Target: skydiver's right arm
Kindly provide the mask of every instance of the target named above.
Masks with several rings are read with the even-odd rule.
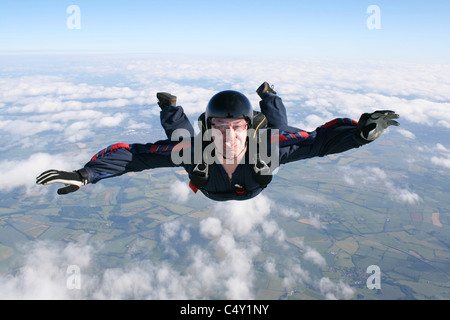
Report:
[[[50,170],[43,173],[38,177],[36,183],[44,185],[55,183],[62,183],[67,186],[58,190],[58,194],[64,194],[76,191],[83,185],[90,183],[96,183],[103,179],[119,176],[129,172],[135,172],[164,167],[172,167],[181,166],[184,164],[175,164],[172,160],[172,152],[178,151],[182,148],[190,148],[190,142],[174,142],[169,140],[165,140],[154,143],[142,144],[114,144],[98,152],[82,169],[72,172],[66,172],[54,170]]]
[[[155,143],[141,144],[115,144],[104,149],[99,152],[84,166],[84,170],[86,170],[89,183],[96,183],[102,179],[109,178],[122,175],[129,172],[137,172],[149,169],[164,167],[172,167],[177,166],[172,162],[170,150],[177,144],[168,140]]]

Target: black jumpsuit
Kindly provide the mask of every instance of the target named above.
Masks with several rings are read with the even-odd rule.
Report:
[[[96,183],[102,179],[121,175],[130,172],[134,172],[163,167],[183,167],[191,177],[195,164],[193,158],[185,163],[174,163],[172,153],[181,151],[194,153],[195,149],[193,128],[181,107],[171,107],[164,109],[161,113],[161,124],[170,138],[174,130],[182,128],[188,131],[190,137],[180,141],[164,140],[153,143],[141,144],[129,144],[121,143],[112,145],[96,154],[84,167],[87,171],[89,183]],[[360,138],[356,131],[357,122],[347,118],[337,118],[309,132],[288,126],[286,110],[280,97],[272,94],[266,94],[260,102],[261,112],[267,117],[268,127],[278,129],[279,133],[274,141],[278,141],[279,153],[279,164],[283,164],[313,157],[343,152],[350,149],[359,147],[369,142]],[[209,166],[209,178],[206,184],[200,191],[209,198],[217,201],[236,200],[244,200],[252,198],[259,194],[264,188],[255,179],[247,150],[246,160],[238,166],[230,179],[220,163],[214,163]]]

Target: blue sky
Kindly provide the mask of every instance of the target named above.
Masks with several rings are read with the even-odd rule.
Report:
[[[0,5],[0,52],[12,51],[77,52],[135,52],[227,55],[242,56],[353,57],[399,59],[403,60],[448,61],[450,54],[450,42],[448,38],[450,31],[450,1],[408,1],[346,0],[340,1],[318,0],[286,0],[282,1],[252,0],[203,1],[155,0],[151,1],[95,0],[19,0],[1,0]],[[365,23],[372,14],[365,12],[370,5],[377,5],[380,9],[381,29],[370,30]],[[80,29],[67,29],[66,21],[72,15],[65,12],[70,5],[77,5],[80,9]]]

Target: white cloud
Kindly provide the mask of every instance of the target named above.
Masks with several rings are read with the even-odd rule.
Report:
[[[8,102],[23,102],[30,98],[40,97],[49,101],[75,100],[96,99],[129,99],[137,97],[139,93],[127,87],[107,87],[99,85],[89,85],[85,83],[76,84],[68,81],[63,74],[55,76],[36,75],[20,77],[16,78],[0,79],[0,87],[6,90],[0,94],[0,100]],[[23,111],[30,112],[39,112],[48,111],[48,109],[42,108],[37,104],[29,104],[30,108]]]
[[[274,258],[270,257],[264,262],[264,269],[268,274],[273,276],[278,274],[276,266],[276,262]]]
[[[266,236],[271,237],[273,237],[280,243],[284,241],[286,237],[284,232],[281,230],[279,226],[275,220],[267,220],[269,221],[264,221],[261,226]]]
[[[320,267],[325,267],[326,265],[326,261],[320,253],[315,249],[308,246],[306,247],[306,251],[304,254],[304,258],[309,261],[310,261]]]
[[[326,229],[326,228],[320,221],[320,215],[318,214],[309,213],[309,216],[308,221],[314,228],[319,229]]]
[[[195,58],[190,61],[175,58],[170,61],[147,61],[142,59],[130,62],[128,69],[133,71],[133,77],[150,86],[156,83],[177,95],[181,104],[185,105],[188,113],[202,112],[208,100],[217,90],[208,85],[202,87],[201,80],[207,83],[215,83],[218,90],[228,88],[244,91],[256,107],[259,100],[253,91],[264,79],[275,84],[277,90],[285,100],[290,116],[295,112],[303,113],[303,117],[292,120],[301,127],[314,128],[323,120],[330,121],[330,117],[345,116],[357,119],[361,113],[373,111],[377,109],[392,109],[400,113],[403,119],[426,125],[443,125],[450,122],[448,108],[450,85],[446,76],[449,66],[435,65],[428,66],[413,64],[342,61],[332,62],[325,60],[300,61],[286,60],[259,61],[243,60],[212,62],[206,58],[201,60]],[[201,85],[194,87],[190,85],[181,86],[176,83],[180,80],[188,80]],[[161,83],[160,79],[163,75],[166,80],[175,80]]]
[[[289,263],[286,270],[284,270],[284,274],[282,283],[286,291],[291,291],[299,285],[308,284],[312,285],[310,273],[306,270],[298,263]]]
[[[450,168],[450,158],[448,157],[437,157],[433,156],[432,158],[431,156],[431,162],[436,165],[445,167],[446,168]]]
[[[64,131],[64,138],[69,142],[79,142],[91,137],[95,134],[95,130],[100,130],[106,127],[118,127],[129,117],[129,113],[112,111],[118,108],[122,109],[126,106],[154,102],[155,98],[148,99],[147,93],[133,90],[128,87],[122,87],[114,86],[108,87],[83,83],[72,83],[69,76],[61,75],[54,76],[36,75],[4,79],[0,79],[0,104],[3,112],[6,116],[0,119],[0,134],[5,133],[11,135],[10,144],[28,137],[47,131]],[[54,135],[55,142],[59,142],[62,137]],[[47,139],[51,135],[47,133]]]
[[[245,235],[253,231],[255,227],[261,225],[269,214],[272,206],[271,200],[263,196],[259,196],[257,201],[247,201],[243,202],[235,201],[220,203],[216,206],[216,212],[221,215],[227,225],[229,225],[235,235]]]
[[[82,269],[88,267],[91,263],[92,247],[86,245],[82,242],[77,244],[69,244],[63,248],[55,243],[38,241],[26,245],[22,250],[25,254],[23,264],[15,276],[6,276],[0,275],[0,299],[59,299],[72,299],[77,298],[73,291],[68,290],[67,286],[68,276],[67,270],[69,265],[75,265]]]
[[[104,67],[99,67],[96,58],[88,59],[74,67],[65,67],[53,75],[39,74],[13,77],[0,78],[0,107],[3,111],[0,120],[0,133],[10,134],[9,144],[20,145],[24,137],[30,137],[45,132],[47,137],[45,143],[51,144],[64,139],[69,142],[82,142],[93,137],[97,130],[122,126],[127,122],[132,129],[142,130],[149,127],[132,118],[128,111],[140,105],[149,109],[145,117],[156,118],[160,114],[156,104],[156,91],[168,91],[178,96],[178,100],[193,122],[204,109],[211,96],[219,90],[232,88],[246,93],[257,110],[259,101],[254,89],[264,80],[274,83],[276,89],[284,99],[291,124],[306,130],[312,130],[335,117],[349,117],[357,120],[361,113],[381,109],[393,109],[401,114],[401,119],[429,126],[450,127],[449,100],[450,85],[447,76],[448,66],[372,62],[313,60],[240,60],[173,57],[169,60],[162,58],[115,57],[104,61]],[[130,82],[110,86],[89,83],[90,78],[107,77],[111,74],[122,74]],[[414,139],[414,134],[402,127],[394,129],[409,139]],[[448,165],[447,160],[436,157],[431,162],[444,166]],[[87,82],[80,81],[80,72],[84,73]],[[64,132],[63,136],[55,135],[51,138],[52,133]],[[82,128],[77,122],[86,122]]]
[[[192,191],[189,187],[187,183],[185,181],[175,180],[175,181],[171,183],[170,190],[170,199],[171,199],[179,203],[183,203],[187,202]]]
[[[436,155],[431,157],[431,162],[436,165],[439,166],[446,168],[450,168],[450,150],[443,145],[439,143],[437,143],[432,153],[438,153],[441,155],[439,156]]]
[[[173,241],[174,242],[178,241],[185,242],[189,241],[190,238],[189,225],[184,225],[182,226],[180,222],[178,220],[174,220],[166,223],[162,225],[161,232],[161,241],[166,244],[167,244]]]
[[[102,117],[99,121],[98,124],[99,127],[114,127],[119,125],[127,116],[127,115],[122,113],[118,113],[111,116]]]
[[[161,244],[166,247],[168,255],[177,259],[184,258],[185,269],[173,265],[170,258],[154,262],[148,260],[125,263],[122,267],[101,269],[98,265],[97,252],[103,247],[97,243],[95,247],[88,243],[88,238],[81,239],[79,243],[63,246],[48,242],[36,241],[20,249],[24,258],[20,268],[13,268],[20,271],[7,275],[0,275],[0,298],[25,299],[198,299],[221,298],[239,300],[254,299],[256,295],[255,284],[257,276],[256,262],[264,242],[273,240],[279,227],[267,219],[268,213],[263,218],[251,212],[259,208],[255,202],[270,203],[264,196],[258,196],[249,207],[243,202],[221,205],[214,215],[200,222],[199,227],[200,235],[210,242],[200,245],[190,242],[190,237],[182,236],[193,227],[174,220],[163,224],[161,228]],[[286,290],[292,290],[304,284],[315,287],[327,297],[348,298],[345,285],[328,281],[325,286],[319,278],[315,280],[307,270],[303,269],[295,256],[286,254],[282,264],[269,255],[264,265],[265,272],[281,277]],[[69,265],[80,266],[81,277],[80,290],[69,290],[67,286],[68,276],[66,270]],[[240,221],[234,218],[228,219],[226,215],[237,209],[243,214],[251,214],[254,223],[248,223],[245,234],[236,225]],[[322,256],[313,248],[307,247],[304,258],[320,266],[326,265]],[[280,242],[280,251],[285,249]],[[269,222],[270,227],[264,225]],[[184,245],[178,246],[181,241]],[[99,272],[94,275],[90,272]]]
[[[382,109],[393,109],[401,115],[400,121],[417,123],[424,126],[450,128],[450,87],[448,66],[358,62],[347,63],[322,60],[300,61],[274,60],[270,61],[228,60],[200,58],[187,59],[127,59],[107,61],[101,67],[88,61],[77,70],[65,69],[56,76],[41,75],[0,78],[0,131],[11,136],[7,147],[18,141],[30,147],[41,132],[49,133],[48,146],[62,137],[69,142],[81,142],[105,128],[118,127],[128,122],[130,128],[143,129],[147,127],[131,115],[131,107],[148,105],[148,110],[139,112],[140,116],[157,118],[159,114],[155,95],[157,91],[168,91],[178,96],[178,101],[193,120],[203,111],[210,97],[219,90],[230,88],[243,91],[257,109],[259,100],[254,91],[262,81],[269,81],[284,99],[291,123],[309,131],[335,117],[349,117],[357,120],[361,113]],[[115,269],[107,269],[94,281],[85,280],[86,291],[80,293],[82,298],[148,298],[157,299],[225,297],[231,299],[250,299],[255,297],[254,286],[255,275],[254,262],[260,253],[263,241],[271,241],[282,246],[286,238],[283,230],[271,216],[276,207],[268,197],[260,196],[251,201],[214,204],[213,215],[199,223],[199,234],[207,243],[206,247],[190,246],[192,229],[176,220],[164,224],[161,229],[161,240],[171,257],[186,257],[186,272],[176,269],[169,263],[144,261]],[[0,292],[11,292],[11,297],[45,297],[72,298],[73,294],[65,290],[64,266],[75,261],[71,254],[41,243],[30,249],[21,271],[14,275],[0,278]],[[36,189],[34,178],[43,171],[52,168],[67,170],[77,169],[90,155],[69,156],[40,153],[13,160],[9,154],[3,153],[0,162],[2,168],[0,192],[23,186],[27,191],[44,192],[42,187]],[[310,273],[293,257],[286,258],[286,269],[270,257],[264,265],[266,271],[281,277],[286,289],[293,289],[303,282],[318,289],[328,298],[350,298],[354,291],[342,282],[334,283],[327,278],[315,281]],[[381,188],[397,202],[415,204],[422,201],[420,196],[407,188],[398,187],[399,182],[377,167],[361,169],[346,167],[344,176],[347,183],[361,182],[366,189]],[[71,75],[83,73],[86,77],[107,75],[109,72],[122,73],[133,86],[104,86],[72,81]],[[321,228],[319,216],[292,208],[280,208],[279,216],[296,219],[306,214],[317,228]],[[182,203],[188,200],[191,193],[185,182],[175,182],[171,190],[171,198]],[[450,168],[448,148],[438,144],[431,159],[432,164]],[[326,265],[318,250],[305,246],[306,251],[303,257],[319,266]],[[415,134],[401,127],[394,129],[407,138],[415,140]],[[37,259],[38,255],[46,256],[54,268]],[[308,200],[319,204],[324,200],[317,197]],[[86,246],[89,258],[96,252]],[[93,260],[79,264],[92,266]],[[176,246],[182,242],[184,252]],[[32,273],[33,269],[46,274]],[[49,248],[56,254],[50,255]]]
[[[436,150],[441,152],[448,153],[450,152],[449,149],[448,149],[443,145],[439,143],[437,143],[436,146]]]
[[[300,128],[303,130],[309,131],[313,131],[318,127],[330,120],[330,117],[323,116],[319,116],[315,114],[310,114],[305,117],[305,119],[300,122],[294,124],[295,127]]]
[[[409,139],[411,139],[411,140],[416,138],[415,134],[410,131],[400,128],[396,129],[398,132],[399,133],[405,137]]]
[[[446,76],[449,70],[447,66],[391,63],[330,61],[324,60],[237,60],[198,58],[187,59],[178,57],[167,59],[127,58],[122,60],[118,59],[110,60],[114,65],[114,72],[122,72],[132,81],[140,85],[139,90],[124,86],[105,86],[70,82],[70,78],[61,74],[54,76],[38,75],[4,79],[0,79],[1,96],[0,101],[1,105],[14,104],[7,109],[26,112],[57,112],[108,107],[123,107],[127,105],[156,105],[155,95],[157,91],[168,91],[174,93],[188,114],[197,114],[203,111],[209,98],[218,90],[228,88],[244,91],[256,107],[259,100],[253,90],[264,80],[274,83],[291,111],[301,111],[305,113],[304,118],[294,121],[311,128],[321,124],[321,120],[330,120],[329,116],[347,116],[356,118],[363,112],[389,108],[398,111],[404,119],[423,124],[445,126],[450,120],[448,113],[450,85]],[[83,73],[98,75],[98,66],[91,66],[87,60]],[[92,102],[86,100],[100,100]]]
[[[337,284],[333,282],[327,277],[322,277],[319,282],[319,287],[321,292],[325,297],[326,299],[331,300],[344,299],[348,299],[352,298],[355,292],[352,288],[340,280]]]
[[[388,196],[394,201],[404,203],[417,205],[422,202],[422,198],[416,193],[411,191],[407,188],[402,188],[395,184],[385,171],[379,168],[375,167],[358,168],[347,166],[338,167],[343,173],[343,179],[348,184],[362,186],[369,191],[375,188],[383,188]]]
[[[60,131],[64,128],[61,124],[49,122],[50,121],[33,122],[25,120],[8,120],[0,122],[0,129],[9,133],[15,136],[27,137],[35,135],[41,132],[51,130],[56,131]]]
[[[35,182],[35,178],[42,172],[52,168],[69,171],[75,170],[74,168],[79,169],[79,164],[77,165],[77,160],[86,156],[85,154],[81,154],[75,157],[69,157],[62,155],[52,155],[45,153],[38,153],[31,155],[28,159],[20,160],[5,160],[0,162],[1,169],[0,174],[0,179],[2,182],[0,185],[0,191],[10,191],[15,188],[24,187],[27,193],[44,191],[42,186],[36,186]]]
[[[195,295],[197,286],[190,282],[190,276],[183,276],[169,266],[163,265],[158,266],[148,262],[144,262],[139,265],[131,265],[124,269],[108,269],[103,273],[101,281],[94,289],[92,296],[93,299],[109,299],[113,300],[134,299],[156,299],[160,300],[173,299],[188,299],[190,294]]]
[[[222,233],[222,225],[221,221],[217,218],[213,217],[208,217],[208,218],[201,221],[200,224],[200,234],[204,237],[210,239],[216,238],[220,236]]]
[[[298,218],[300,217],[300,213],[296,210],[292,208],[288,207],[280,206],[278,212],[281,216],[294,218]]]

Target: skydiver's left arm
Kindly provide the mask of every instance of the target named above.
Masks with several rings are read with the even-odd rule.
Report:
[[[313,132],[300,131],[295,133],[286,133],[280,132],[279,138],[280,152],[280,162],[281,164],[314,157],[321,157],[331,154],[340,153],[354,148],[358,148],[373,141],[379,137],[389,125],[399,126],[398,122],[393,119],[400,117],[392,111],[384,110],[375,112],[370,114],[366,113],[361,116],[359,122],[346,118],[339,118],[331,121],[319,127]]]

